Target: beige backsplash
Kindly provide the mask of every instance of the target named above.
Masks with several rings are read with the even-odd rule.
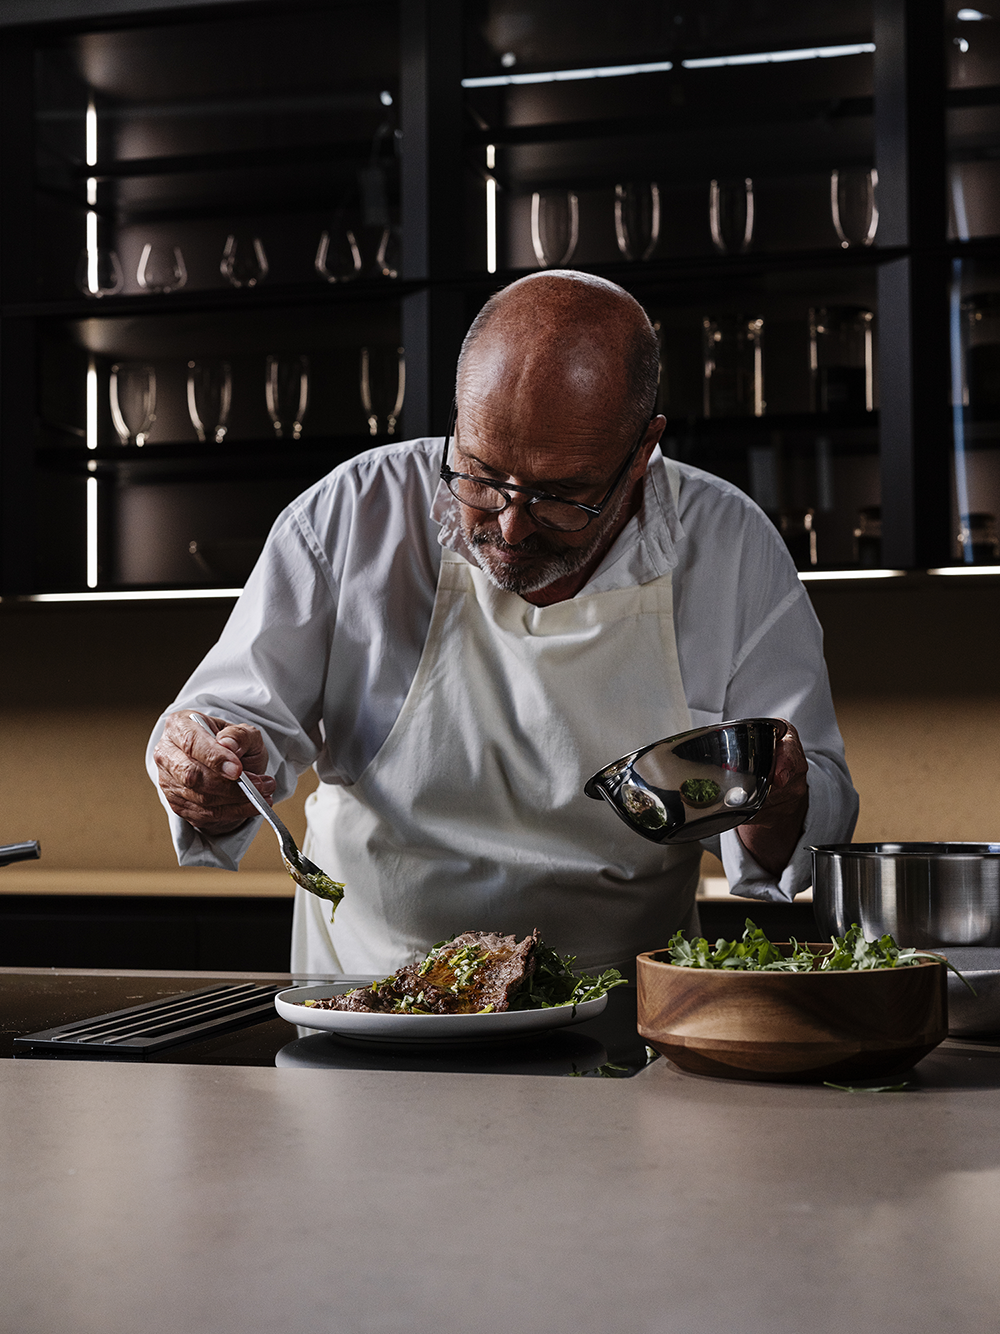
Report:
[[[8,890],[14,877],[27,888],[37,870],[165,872],[176,867],[161,806],[143,768],[145,742],[156,715],[218,632],[228,607],[191,603],[141,608],[3,608],[0,618],[0,843],[39,837],[43,846],[43,862],[3,872]],[[826,632],[828,661],[847,757],[862,801],[856,840],[998,840],[1000,832],[1000,585],[910,579],[897,588],[820,590],[812,595]],[[268,830],[262,830],[242,864],[247,871],[281,873],[277,844]],[[303,834],[302,802],[316,780],[310,771],[279,812],[297,837]]]

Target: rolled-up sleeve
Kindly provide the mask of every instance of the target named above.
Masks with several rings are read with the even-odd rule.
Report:
[[[858,815],[858,797],[852,785],[835,716],[822,649],[822,632],[804,588],[793,591],[736,668],[727,690],[727,712],[729,717],[770,716],[791,720],[798,732],[808,761],[809,807],[804,829],[792,857],[779,879],[757,866],[734,830],[720,836],[722,862],[733,894],[767,900],[789,901],[811,883],[811,861],[809,849],[812,844],[850,841]]]
[[[153,752],[168,713],[188,707],[231,722],[251,724],[261,731],[269,756],[268,771],[276,778],[276,802],[293,794],[299,774],[317,759],[323,744],[321,717],[330,644],[336,621],[337,592],[328,561],[299,509],[293,506],[279,517],[268,540],[265,556],[256,566],[219,639],[158,722],[147,749],[147,768],[155,782],[156,774]],[[180,865],[220,867],[235,870],[258,829],[259,818],[252,819],[231,834],[209,837],[167,809],[174,843]]]

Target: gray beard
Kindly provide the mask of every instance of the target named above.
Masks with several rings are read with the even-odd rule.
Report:
[[[617,522],[628,498],[627,488],[611,511],[606,511],[596,522],[596,529],[590,541],[582,547],[569,549],[546,560],[531,573],[521,573],[506,565],[491,562],[491,548],[532,552],[532,537],[511,548],[498,535],[487,531],[467,533],[467,540],[477,563],[494,585],[501,590],[524,596],[538,591],[562,579],[579,573],[592,561],[606,540],[607,534]]]

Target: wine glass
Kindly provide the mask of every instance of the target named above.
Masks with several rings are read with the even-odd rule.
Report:
[[[85,296],[97,298],[116,294],[121,291],[124,284],[124,275],[118,255],[114,250],[101,247],[87,248],[81,251],[75,277],[76,286]]]
[[[842,248],[872,245],[876,234],[879,217],[875,195],[878,179],[876,168],[866,169],[833,169],[830,179],[830,198],[833,226]]]
[[[220,272],[236,288],[253,287],[264,281],[269,271],[267,256],[262,242],[259,237],[254,236],[249,238],[230,233],[227,237],[220,265]]]
[[[618,247],[623,256],[629,261],[644,261],[650,258],[658,242],[660,230],[660,197],[658,184],[654,182],[631,182],[615,185],[615,228]]]
[[[387,278],[394,279],[398,277],[400,264],[399,257],[399,238],[398,229],[388,225],[383,228],[376,254],[375,265],[380,275]]]
[[[137,268],[136,277],[139,287],[148,292],[167,293],[181,288],[186,284],[188,276],[181,247],[155,244],[147,242],[143,247]]]
[[[403,348],[376,348],[362,347],[360,353],[360,396],[367,418],[370,435],[375,436],[379,433],[379,418],[384,415],[386,422],[385,434],[390,437],[394,435],[405,397],[405,357]]]
[[[712,241],[718,251],[724,254],[745,252],[751,246],[754,228],[754,196],[752,179],[748,177],[729,181],[712,179],[710,183],[709,216]]]
[[[150,428],[155,421],[156,389],[156,377],[154,368],[147,364],[122,362],[111,365],[109,389],[111,415],[115,430],[123,447],[132,443],[141,448],[147,441]]]
[[[308,406],[309,390],[309,361],[305,355],[281,355],[269,354],[266,359],[265,395],[268,412],[278,439],[290,438],[298,441],[302,434],[302,422]]]
[[[532,196],[531,207],[531,237],[533,250],[540,268],[564,267],[571,259],[577,246],[579,230],[578,196],[573,191],[535,191]]]
[[[223,443],[227,432],[232,393],[232,381],[231,368],[229,362],[216,360],[196,361],[187,362],[188,371],[186,384],[188,412],[200,442],[204,442],[210,438],[217,444]]]
[[[363,261],[354,231],[350,228],[334,224],[331,228],[322,230],[314,261],[314,266],[318,274],[330,283],[344,282],[354,279],[361,273]]]

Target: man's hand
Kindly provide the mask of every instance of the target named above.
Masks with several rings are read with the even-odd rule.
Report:
[[[802,833],[808,808],[807,761],[795,728],[786,723],[787,731],[777,744],[771,788],[763,808],[751,822],[738,827],[737,832],[741,842],[759,866],[777,878],[784,871]]]
[[[209,834],[224,834],[234,831],[256,812],[235,782],[244,771],[261,794],[269,800],[275,789],[275,780],[265,773],[268,756],[259,730],[246,724],[229,724],[225,720],[204,715],[216,734],[212,736],[197,722],[191,711],[180,711],[168,716],[163,734],[154,751],[159,784],[171,809],[197,829]]]

